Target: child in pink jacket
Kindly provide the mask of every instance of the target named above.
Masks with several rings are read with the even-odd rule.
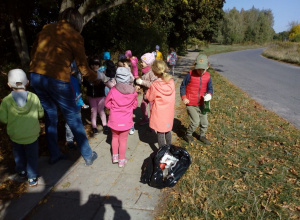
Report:
[[[132,67],[132,73],[134,77],[134,78],[138,78],[139,77],[138,72],[138,58],[132,55],[132,54],[131,50],[127,50],[125,53],[126,58],[130,60]]]
[[[106,97],[105,102],[105,106],[110,109],[110,113],[108,121],[108,125],[111,129],[112,133],[112,163],[118,163],[119,167],[124,167],[128,160],[125,157],[127,145],[127,140],[130,128],[132,128],[133,124],[133,111],[137,106],[138,102],[137,98],[137,94],[134,87],[130,83],[131,78],[131,74],[127,68],[123,67],[119,67],[116,72],[116,76],[115,77],[116,81],[116,85],[110,90]]]
[[[175,88],[174,81],[171,75],[168,74],[168,68],[165,62],[161,60],[156,60],[152,65],[152,70],[154,74],[159,78],[152,83],[149,89],[146,94],[146,97],[152,104],[149,127],[157,131],[158,141],[159,148],[166,144],[171,145],[172,136],[171,132],[173,125],[174,118],[175,100]]]

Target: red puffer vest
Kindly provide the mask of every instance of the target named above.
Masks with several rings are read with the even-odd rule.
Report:
[[[204,100],[203,96],[204,96],[207,90],[207,85],[209,81],[210,77],[210,73],[209,72],[205,72],[201,77],[199,74],[197,74],[196,70],[192,70],[194,71],[189,71],[190,75],[191,76],[190,81],[186,87],[186,96],[189,101],[190,101],[187,105],[193,106],[197,106],[204,105]]]

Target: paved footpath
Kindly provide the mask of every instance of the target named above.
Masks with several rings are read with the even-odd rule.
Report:
[[[134,134],[129,136],[128,139],[126,156],[129,160],[124,168],[119,168],[117,164],[112,164],[111,159],[111,133],[106,136],[101,133],[90,139],[89,142],[93,150],[97,152],[99,158],[89,167],[84,166],[84,161],[77,151],[68,151],[69,159],[61,161],[53,165],[47,165],[48,157],[41,157],[39,160],[39,165],[41,177],[37,187],[28,187],[28,192],[24,194],[19,198],[8,203],[0,210],[0,219],[56,219],[54,220],[64,219],[135,219],[139,220],[154,219],[156,208],[159,207],[160,197],[162,194],[161,190],[151,187],[146,184],[140,183],[141,169],[143,162],[154,150],[158,148],[156,132],[151,132],[148,125],[140,126],[136,123],[140,120],[140,107],[135,110],[136,117],[134,119],[136,130]],[[182,80],[181,73],[187,72],[198,54],[197,52],[189,52],[186,56],[181,57],[175,70],[176,96],[176,104],[180,102],[179,91],[180,84]]]

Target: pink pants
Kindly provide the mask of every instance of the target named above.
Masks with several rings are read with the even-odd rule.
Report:
[[[111,129],[112,133],[112,155],[119,154],[119,159],[125,159],[125,157],[127,146],[127,139],[129,134],[129,130],[123,131],[118,131]]]
[[[105,97],[89,97],[88,96],[91,109],[91,118],[92,128],[97,128],[97,123],[96,125],[97,117],[97,113],[99,113],[102,123],[103,126],[106,126],[107,124],[106,115],[104,109],[105,101]]]
[[[148,118],[149,118],[148,116],[147,107],[148,103],[151,111],[152,104],[153,103],[151,103],[147,100],[142,99],[141,105],[140,108],[141,106],[142,115],[143,119]]]

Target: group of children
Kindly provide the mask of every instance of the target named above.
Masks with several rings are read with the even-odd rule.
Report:
[[[115,73],[110,73],[107,68],[110,58],[109,53],[104,53],[105,66],[101,69],[100,60],[96,57],[90,58],[90,67],[94,70],[107,75],[92,83],[83,77],[83,84],[87,89],[87,94],[91,108],[91,117],[93,132],[98,133],[96,121],[98,112],[101,118],[103,127],[103,133],[107,134],[110,127],[112,134],[112,163],[118,163],[118,167],[124,167],[127,162],[126,154],[128,134],[134,129],[133,118],[133,111],[138,105],[138,91],[143,91],[143,97],[141,105],[142,115],[141,125],[149,123],[149,127],[157,132],[158,142],[159,147],[172,142],[171,132],[173,127],[175,104],[175,86],[173,78],[168,72],[168,65],[162,60],[156,59],[154,53],[146,53],[141,56],[142,76],[138,77],[137,59],[128,49],[118,63]],[[8,74],[8,85],[12,88],[13,92],[3,99],[0,108],[0,121],[7,124],[7,132],[13,143],[13,150],[17,171],[20,177],[27,178],[31,187],[37,185],[38,173],[37,169],[38,159],[38,140],[40,129],[39,118],[43,117],[44,112],[38,97],[33,93],[26,91],[26,87],[29,82],[24,71],[20,69],[13,69]],[[207,115],[202,113],[204,101],[210,101],[213,91],[210,75],[207,71],[209,64],[206,55],[201,54],[197,57],[195,69],[190,71],[183,80],[180,89],[181,98],[186,105],[190,120],[190,124],[184,139],[189,143],[193,140],[192,134],[200,123],[200,140],[206,144],[210,144],[205,135],[208,126]],[[75,99],[79,108],[87,108],[81,99],[81,93],[77,91]],[[74,84],[81,82],[73,76],[70,82]],[[107,123],[104,107],[110,110]],[[150,117],[148,116],[147,109],[149,103]]]

